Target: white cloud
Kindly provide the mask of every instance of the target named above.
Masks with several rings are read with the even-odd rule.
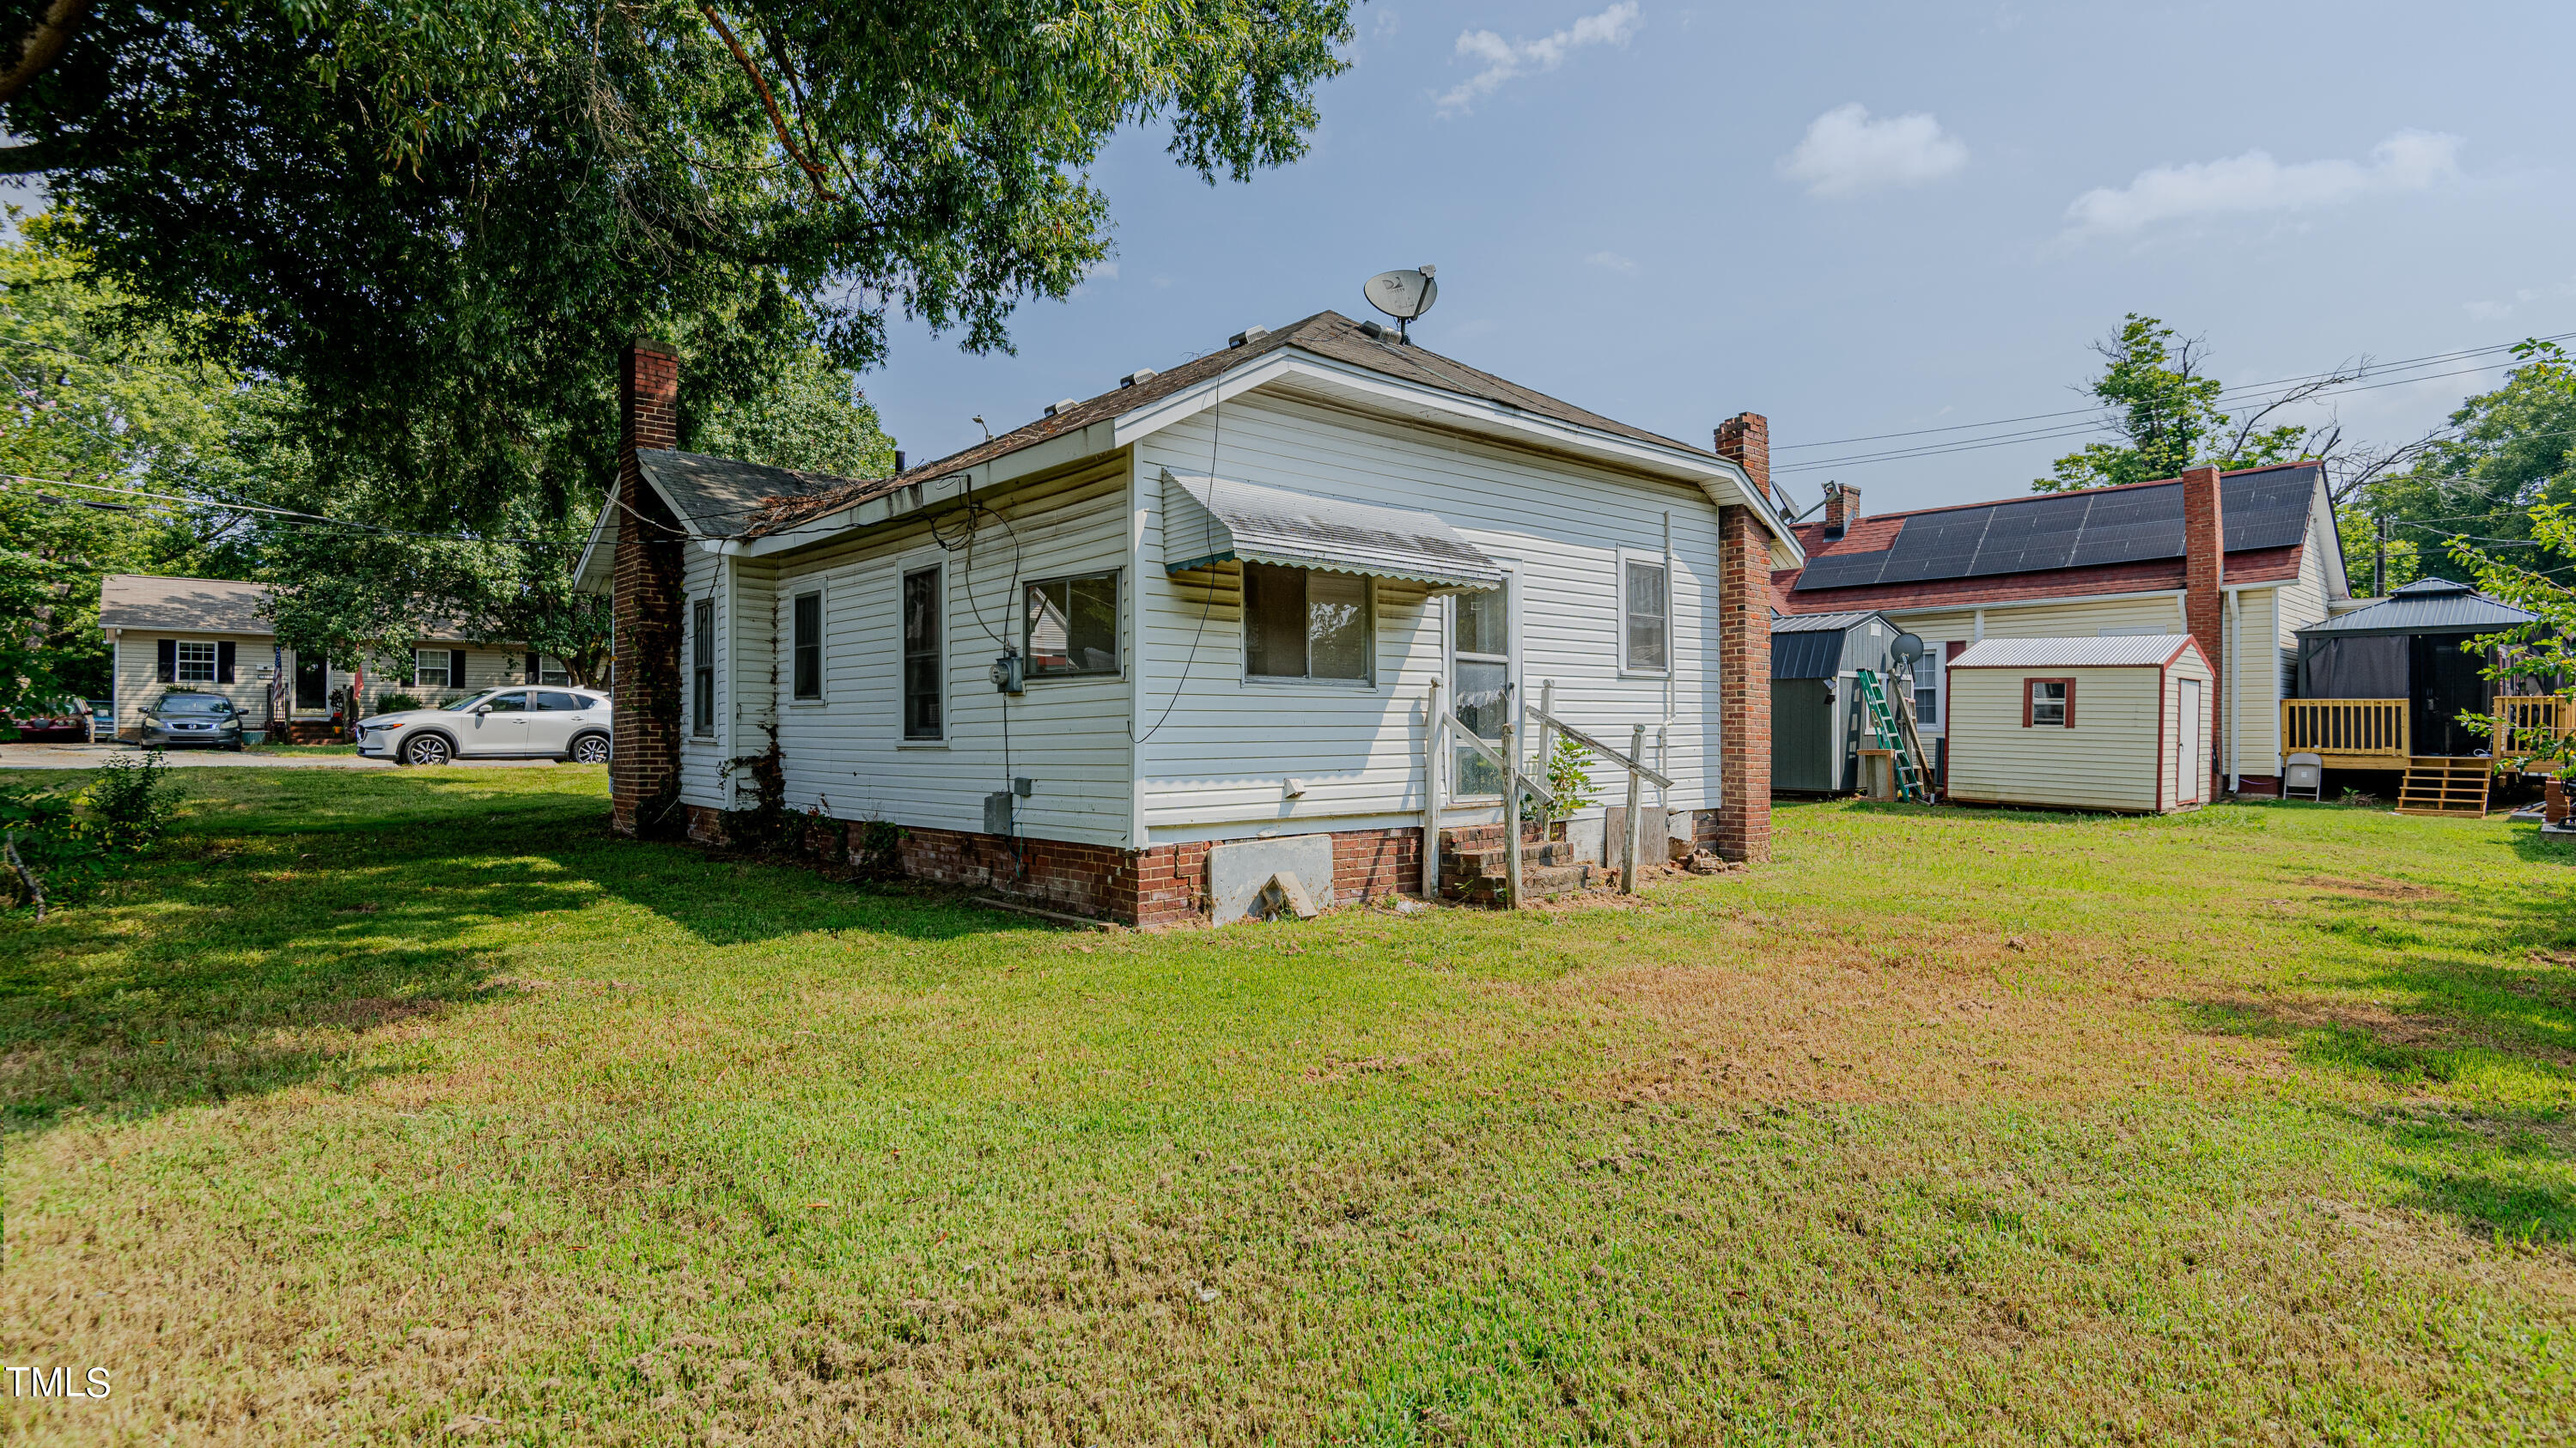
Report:
[[[2139,173],[2126,188],[2097,188],[2081,195],[2067,208],[2068,231],[2074,234],[2132,233],[2162,221],[2215,214],[2297,210],[2341,203],[2372,195],[2421,190],[2458,175],[2457,153],[2464,141],[2457,136],[2409,130],[2395,133],[2375,147],[2368,162],[2334,159],[2283,165],[2262,149],[2216,161],[2154,167]]]
[[[1614,251],[1602,250],[1589,254],[1585,259],[1588,264],[1624,274],[1636,274],[1639,265],[1632,259]]]
[[[1967,164],[1968,150],[1960,140],[1942,130],[1934,115],[1922,113],[1875,119],[1856,101],[1825,112],[1811,123],[1802,141],[1777,163],[1782,176],[1805,185],[1811,196],[1841,197],[1893,186],[1919,185],[1955,174]]]
[[[1507,41],[1490,30],[1463,31],[1455,45],[1456,54],[1483,62],[1484,69],[1437,98],[1437,108],[1444,113],[1466,113],[1475,102],[1518,76],[1555,70],[1574,50],[1597,45],[1624,46],[1640,26],[1640,8],[1635,0],[1622,0],[1597,14],[1581,17],[1569,27],[1537,40]]]
[[[1119,279],[1120,271],[1117,261],[1104,259],[1091,264],[1086,268],[1083,280],[1074,287],[1068,295],[1068,299],[1082,295],[1091,289],[1094,283],[1114,282]]]
[[[2564,299],[2576,295],[2576,279],[2545,288],[2518,288],[2509,301],[2480,300],[2464,303],[2464,309],[2472,319],[2480,321],[2499,321],[2536,301]]]

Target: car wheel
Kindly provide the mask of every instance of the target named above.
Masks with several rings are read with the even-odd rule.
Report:
[[[406,741],[399,756],[404,763],[421,766],[445,765],[451,761],[452,748],[444,737],[434,734],[423,734]]]
[[[611,742],[604,736],[596,734],[586,734],[573,741],[569,753],[572,762],[586,765],[607,763],[611,756]]]

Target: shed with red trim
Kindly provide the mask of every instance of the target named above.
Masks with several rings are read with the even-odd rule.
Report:
[[[1990,639],[1966,649],[1949,662],[1950,720],[1947,796],[1954,803],[2158,813],[2199,807],[2213,796],[2214,694],[2210,662],[2188,633],[2099,637]]]

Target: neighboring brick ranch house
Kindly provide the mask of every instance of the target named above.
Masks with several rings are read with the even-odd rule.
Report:
[[[1255,838],[1328,836],[1336,896],[1346,899],[1419,888],[1431,783],[1450,801],[1437,818],[1445,834],[1498,826],[1502,801],[1473,752],[1428,767],[1428,701],[1437,697],[1484,737],[1550,682],[1558,714],[1623,746],[1643,724],[1673,832],[1743,860],[1768,856],[1768,579],[1802,559],[1769,497],[1762,419],[1731,419],[1714,451],[1653,435],[1536,393],[1327,312],[1118,386],[953,456],[879,480],[844,481],[675,451],[676,357],[640,342],[624,361],[621,475],[579,568],[583,588],[614,593],[617,616],[615,818],[619,830],[715,838],[749,786],[741,761],[777,748],[788,804],[849,824],[901,825],[908,871],[1133,923],[1171,921],[1202,909],[1210,846]],[[996,688],[995,669],[1019,669],[1015,691]]]
[[[561,665],[514,650],[452,638],[423,639],[407,658],[368,661],[354,673],[343,661],[307,658],[279,645],[267,613],[268,587],[244,581],[109,574],[102,582],[100,624],[112,648],[112,691],[118,737],[137,737],[142,709],[169,687],[223,694],[250,720],[312,740],[329,736],[333,697],[356,683],[368,710],[390,692],[410,693],[428,702],[500,684],[541,681],[535,674],[560,674]]]
[[[1878,610],[1928,643],[1927,664],[1916,679],[1916,700],[1927,747],[1939,755],[1947,715],[1940,665],[1982,639],[2191,634],[2216,672],[2211,763],[2216,789],[2277,795],[2283,764],[2280,742],[2281,700],[2294,696],[2298,630],[2323,621],[2350,594],[2323,466],[2307,461],[2228,472],[2202,467],[2171,480],[1864,517],[1855,488],[1829,487],[1822,521],[1798,526],[1807,561],[1774,575],[1775,608],[1796,615]]]

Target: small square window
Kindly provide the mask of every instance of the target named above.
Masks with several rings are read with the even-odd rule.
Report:
[[[1119,654],[1119,571],[1111,571],[1031,583],[1024,590],[1022,642],[1027,676],[1038,678],[1117,673],[1121,666]]]
[[[1319,679],[1367,682],[1372,676],[1371,581],[1360,575],[1249,563],[1245,565],[1245,672],[1250,678]]]
[[[175,678],[177,682],[215,682],[217,678],[217,645],[211,642],[195,643],[183,641],[177,644],[175,654],[176,663]]]
[[[2072,680],[2030,680],[2028,684],[2028,722],[2031,727],[2052,727],[2063,728],[2071,726]]]

